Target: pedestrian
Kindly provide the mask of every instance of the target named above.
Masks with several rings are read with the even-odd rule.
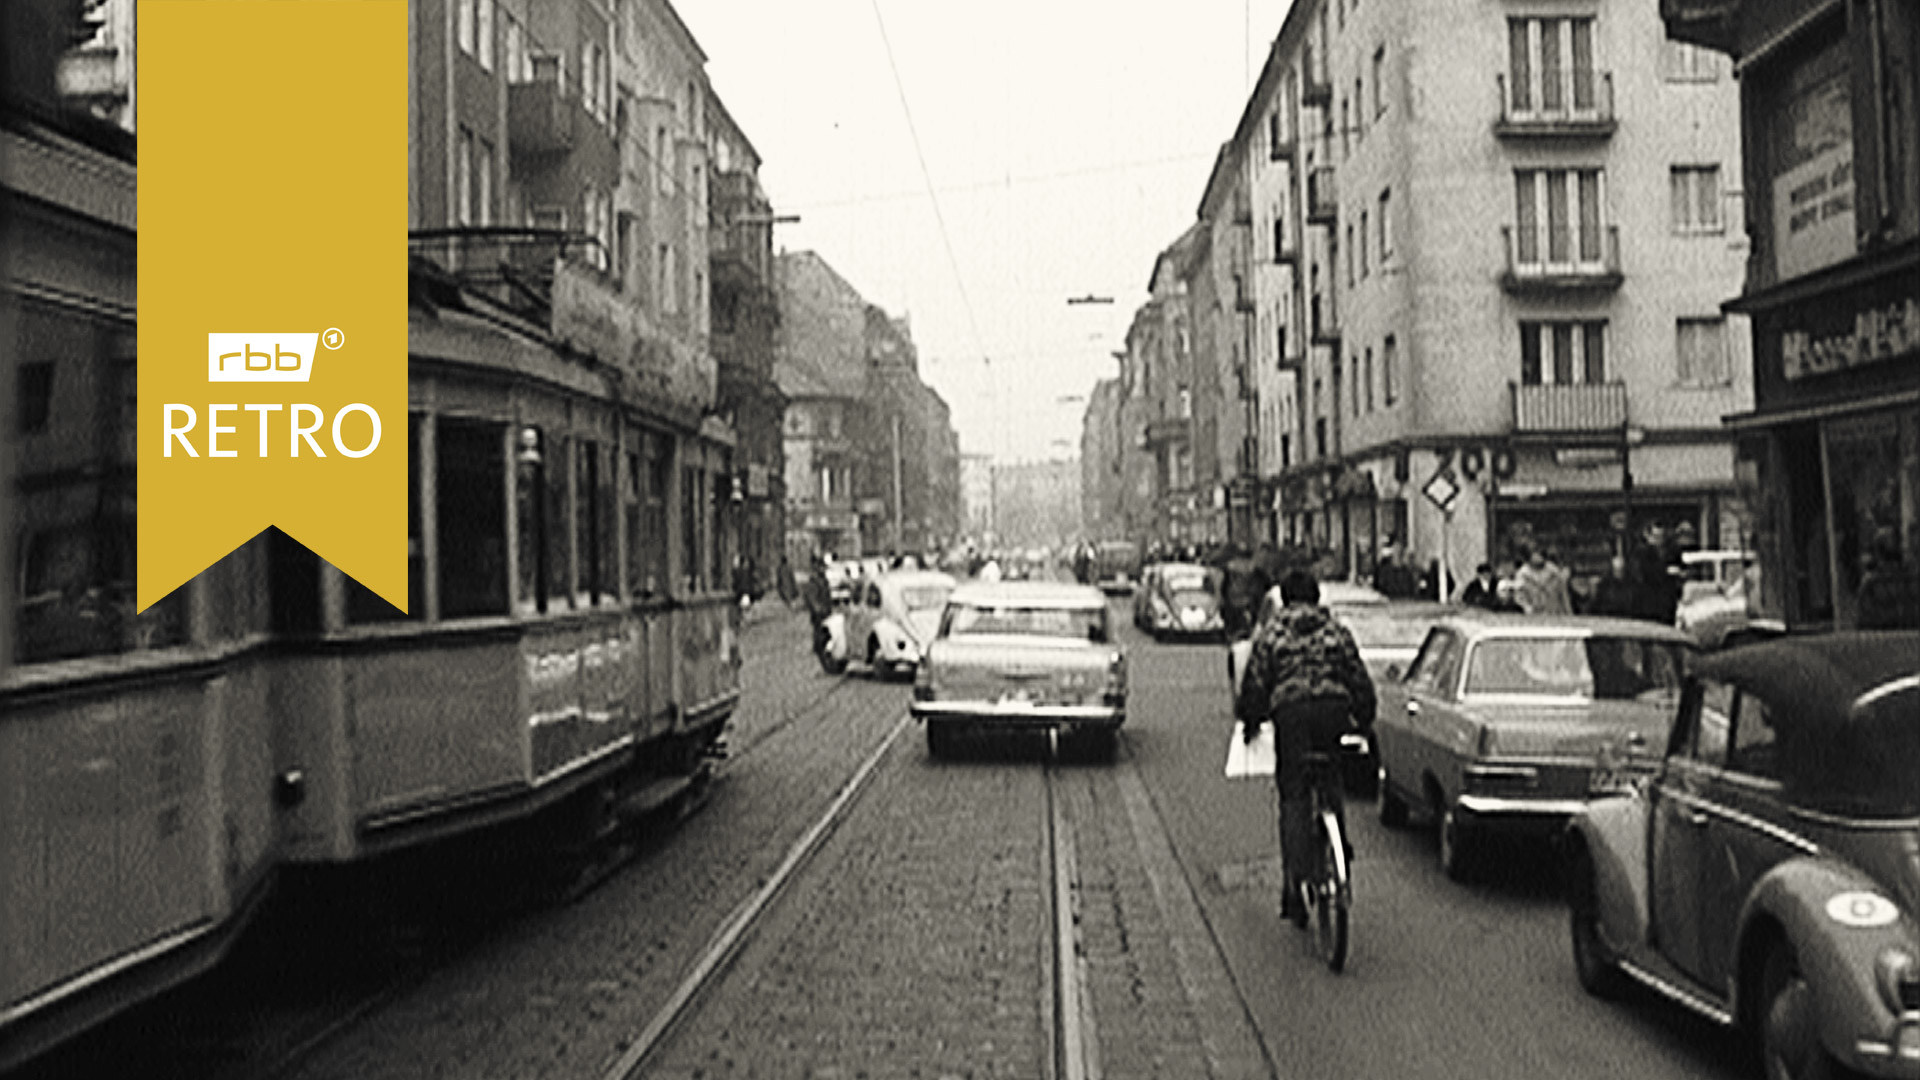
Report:
[[[1657,522],[1649,522],[1643,531],[1642,538],[1628,557],[1627,576],[1632,588],[1634,617],[1670,626],[1675,624],[1681,587],[1675,552],[1670,547],[1665,528]]]
[[[1356,729],[1370,738],[1377,706],[1375,689],[1351,635],[1319,602],[1318,584],[1312,574],[1297,569],[1282,576],[1279,587],[1281,605],[1265,615],[1256,630],[1234,711],[1250,741],[1262,722],[1274,723],[1283,875],[1282,915],[1304,928],[1307,919],[1298,884],[1311,865],[1313,844],[1306,755],[1313,750],[1338,755],[1341,736]],[[1324,793],[1346,833],[1340,784],[1326,784]],[[1349,863],[1354,853],[1348,844]]]
[[[788,555],[783,553],[780,560],[776,585],[777,592],[783,602],[788,608],[792,608],[798,598],[799,591]]]
[[[1489,610],[1500,610],[1500,603],[1498,593],[1498,580],[1491,564],[1482,562],[1476,568],[1475,576],[1465,587],[1458,598],[1460,603]]]
[[[831,586],[827,576],[827,559],[817,552],[811,558],[811,570],[803,590],[803,598],[807,608],[811,624],[813,645],[816,655],[824,654],[827,644],[827,621],[833,610]]]
[[[1569,587],[1570,574],[1537,545],[1531,550],[1525,563],[1519,568],[1514,577],[1516,597],[1521,608],[1529,614],[1571,614],[1572,608]]]

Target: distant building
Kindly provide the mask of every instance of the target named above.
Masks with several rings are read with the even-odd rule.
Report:
[[[986,454],[966,454],[961,456],[960,467],[962,497],[964,508],[964,533],[977,540],[986,537],[994,528],[992,457]]]
[[[1123,394],[1121,381],[1117,378],[1098,381],[1089,397],[1083,420],[1080,461],[1081,475],[1081,534],[1091,540],[1128,538],[1131,534],[1122,505],[1123,476],[1124,464],[1121,451],[1120,409]]]
[[[998,520],[996,544],[1003,549],[1054,548],[1071,541],[1079,531],[1080,463],[1072,459],[995,465],[993,471],[996,516]]]

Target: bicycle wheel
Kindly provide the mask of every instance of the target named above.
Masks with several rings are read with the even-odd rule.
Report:
[[[1337,819],[1331,811],[1321,811],[1318,830],[1321,850],[1317,878],[1313,886],[1317,944],[1322,958],[1331,970],[1337,973],[1343,970],[1349,947],[1349,913],[1350,893],[1343,842]]]

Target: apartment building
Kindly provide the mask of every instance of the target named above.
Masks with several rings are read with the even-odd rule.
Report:
[[[1725,59],[1669,40],[1652,5],[1597,1],[1569,6],[1317,0],[1290,10],[1232,140],[1248,210],[1232,207],[1247,249],[1246,360],[1253,373],[1245,486],[1261,537],[1329,550],[1350,575],[1366,577],[1389,542],[1423,565],[1444,553],[1455,578],[1543,543],[1583,575],[1599,575],[1627,533],[1654,519],[1706,546],[1740,544],[1747,516],[1734,484],[1732,442],[1719,420],[1751,404],[1744,319],[1722,315],[1720,301],[1737,290],[1745,254],[1737,91]]]

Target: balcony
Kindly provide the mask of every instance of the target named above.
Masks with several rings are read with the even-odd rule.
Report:
[[[1579,238],[1561,238],[1560,246],[1566,249],[1565,261],[1557,261],[1552,254],[1537,249],[1555,246],[1550,242],[1537,244],[1526,260],[1521,260],[1515,246],[1515,229],[1511,226],[1501,226],[1506,263],[1500,282],[1503,289],[1511,294],[1537,296],[1614,290],[1623,282],[1620,259],[1618,226],[1609,225],[1605,228],[1599,251],[1579,251],[1585,242]]]
[[[1605,139],[1615,132],[1612,73],[1580,69],[1543,73],[1541,80],[1511,87],[1506,73],[1496,75],[1501,105],[1494,129],[1497,137],[1517,139]]]
[[[1180,445],[1187,442],[1189,435],[1189,422],[1185,419],[1173,417],[1171,418],[1160,418],[1149,421],[1146,427],[1145,437],[1148,446]]]
[[[1334,167],[1323,165],[1312,168],[1307,177],[1307,197],[1306,218],[1309,223],[1332,226],[1337,222],[1337,190]]]
[[[591,148],[594,152],[587,167],[603,170],[610,176],[617,175],[618,159],[612,136],[603,120],[590,112],[582,98],[579,86],[566,77],[558,56],[537,54],[531,61],[532,79],[510,83],[508,90],[508,129],[510,154],[521,163],[566,157]]]
[[[1626,422],[1627,395],[1624,382],[1586,384],[1512,384],[1513,428],[1517,434],[1549,434],[1618,432]]]

